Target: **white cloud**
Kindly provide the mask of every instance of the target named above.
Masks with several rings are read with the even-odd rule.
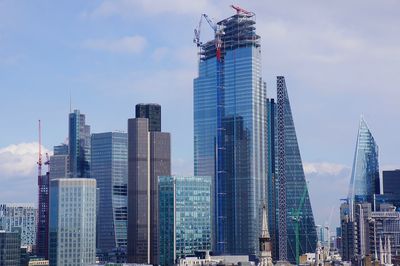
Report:
[[[30,143],[23,143],[10,145],[6,147],[0,149],[0,174],[3,179],[9,179],[15,177],[26,177],[33,178],[36,174],[38,154],[38,142],[32,142]],[[43,154],[51,152],[42,145],[42,150]]]
[[[324,162],[321,162],[323,163],[304,163],[303,166],[305,174],[310,174],[331,175],[337,175],[341,173],[344,170],[348,169],[347,165]]]
[[[101,50],[111,52],[120,53],[124,53],[137,54],[143,51],[147,43],[146,39],[144,37],[137,35],[133,36],[127,36],[117,39],[111,40],[113,39],[89,39],[84,41],[83,44],[84,47],[95,50]]]

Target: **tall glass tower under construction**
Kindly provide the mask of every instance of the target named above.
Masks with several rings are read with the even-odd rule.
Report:
[[[257,254],[258,248],[258,237],[261,231],[262,221],[262,207],[266,200],[267,191],[266,180],[266,87],[261,77],[261,55],[260,38],[255,31],[255,17],[253,13],[237,9],[236,14],[213,25],[206,15],[203,15],[215,31],[216,38],[203,44],[199,42],[200,56],[198,77],[194,79],[194,171],[196,176],[213,176],[213,195],[214,199],[212,228],[213,234],[213,250],[220,254]]]

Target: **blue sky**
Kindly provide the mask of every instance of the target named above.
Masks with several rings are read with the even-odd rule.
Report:
[[[148,0],[70,1],[30,1],[0,0],[0,81],[2,124],[0,135],[0,202],[36,202],[36,161],[37,119],[43,120],[43,145],[48,149],[66,140],[70,90],[72,95],[72,106],[85,114],[93,132],[126,130],[127,118],[134,116],[134,104],[141,102],[158,102],[163,107],[163,130],[172,132],[173,172],[177,174],[192,174],[192,138],[192,81],[197,73],[196,49],[192,42],[194,30],[202,12],[217,20],[233,14],[229,1]],[[331,224],[338,224],[338,199],[346,195],[354,149],[359,118],[363,113],[380,148],[381,170],[400,167],[399,139],[400,123],[399,98],[400,70],[400,3],[395,0],[374,1],[370,0],[340,1],[232,1],[236,4],[257,13],[257,33],[262,36],[263,73],[269,96],[275,96],[275,76],[282,75],[286,77],[298,138],[317,223],[327,223],[332,212]],[[211,30],[203,23],[202,34],[204,39],[211,37]]]

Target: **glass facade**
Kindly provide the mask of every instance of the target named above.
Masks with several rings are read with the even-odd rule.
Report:
[[[211,250],[211,177],[205,177],[161,176],[158,183],[159,191],[159,221],[160,233],[159,237],[160,247],[160,265],[173,265],[177,259],[195,255],[195,251]]]
[[[21,242],[20,235],[18,232],[10,232],[0,231],[0,265],[3,266],[13,266],[20,265],[20,246]]]
[[[89,177],[90,163],[90,126],[85,124],[85,115],[81,114],[79,110],[74,110],[74,112],[69,114],[69,168],[70,166],[69,173],[71,177]]]
[[[21,237],[21,246],[31,246],[36,245],[36,230],[37,214],[37,210],[34,206],[34,204],[0,204],[0,230],[4,230],[9,232],[13,232],[15,230],[19,230]]]
[[[317,236],[313,213],[311,205],[306,182],[299,148],[291,109],[285,81],[283,77],[277,77],[277,88],[278,100],[275,104],[273,100],[269,100],[267,105],[269,112],[276,117],[267,116],[269,122],[268,129],[272,134],[269,136],[274,136],[274,140],[269,139],[269,154],[272,156],[270,160],[269,173],[270,208],[275,206],[270,212],[270,220],[272,224],[270,225],[271,235],[275,241],[274,254],[274,259],[282,259],[287,260],[293,263],[296,261],[296,223],[294,218],[298,213],[300,217],[298,225],[299,243],[299,255],[309,252],[314,252],[317,244]],[[282,187],[284,188],[284,203],[279,194]],[[282,258],[282,249],[285,249],[285,254],[286,258]],[[283,220],[279,219],[279,214],[282,214]],[[282,243],[281,240],[285,239],[286,244]],[[282,234],[287,234],[283,239]],[[282,230],[282,226],[287,228]],[[272,213],[274,209],[276,213]]]
[[[69,178],[65,179],[55,179],[51,181],[50,188],[50,202],[49,251],[50,265],[59,266],[75,265],[80,266],[95,264],[96,258],[96,180],[83,178]]]
[[[102,252],[109,253],[115,248],[123,247],[127,247],[127,192],[128,170],[128,137],[127,133],[115,132],[92,134],[91,142],[91,177],[96,179],[99,192],[99,212],[97,217],[98,225],[97,235],[98,247]]]
[[[358,131],[354,158],[348,197],[350,203],[359,202],[367,202],[372,203],[373,201],[374,194],[380,194],[379,168],[378,155],[378,147],[364,119],[361,118]]]
[[[213,250],[222,254],[255,254],[258,250],[258,237],[261,230],[262,206],[266,201],[266,107],[266,88],[261,78],[261,50],[259,41],[260,37],[255,33],[255,21],[250,17],[239,14],[219,22],[225,33],[222,37],[221,61],[217,59],[214,41],[208,42],[201,46],[201,59],[199,65],[199,75],[194,81],[194,171],[196,176],[212,176],[213,203],[213,215]]]

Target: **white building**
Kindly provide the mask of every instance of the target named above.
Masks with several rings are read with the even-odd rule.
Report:
[[[59,266],[70,265],[80,266],[94,264],[96,260],[96,180],[85,178],[65,178],[51,180],[50,185],[50,212],[49,235],[49,251],[50,265],[55,265]]]

